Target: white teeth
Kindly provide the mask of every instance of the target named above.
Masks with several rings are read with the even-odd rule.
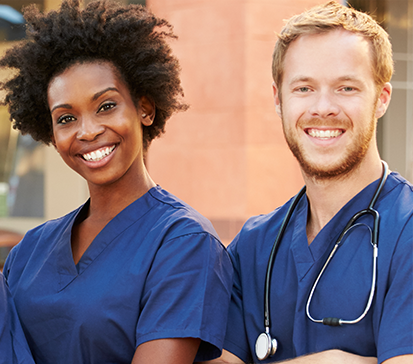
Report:
[[[313,129],[309,129],[308,132],[309,135],[313,137],[324,139],[334,138],[337,137],[342,134],[342,131],[340,130],[334,129],[336,130],[327,130]]]
[[[102,159],[107,156],[114,150],[115,146],[114,144],[112,147],[108,147],[98,150],[88,153],[82,155],[85,160],[88,161],[96,162]]]

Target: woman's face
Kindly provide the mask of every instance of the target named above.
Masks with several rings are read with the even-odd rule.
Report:
[[[154,110],[153,106],[145,97],[141,98],[137,106],[133,101],[128,88],[119,75],[115,67],[110,62],[93,62],[73,65],[51,80],[48,90],[48,103],[52,118],[53,126],[52,142],[67,165],[87,180],[89,184],[106,185],[113,183],[128,176],[132,178],[139,177],[143,172],[143,158],[142,125],[150,125]]]

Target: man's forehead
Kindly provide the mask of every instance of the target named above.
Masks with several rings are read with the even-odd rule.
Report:
[[[348,43],[351,42],[355,44],[360,42],[365,44],[367,47],[369,44],[369,42],[365,36],[360,33],[347,30],[341,27],[338,27],[323,31],[309,31],[308,33],[304,33],[300,35],[290,43],[287,51],[295,44],[303,44],[317,42],[324,42],[326,43],[333,39],[337,42],[344,42]]]
[[[356,73],[351,72],[352,68],[359,69],[364,66],[370,67],[372,59],[371,48],[368,41],[361,35],[347,31],[343,29],[337,29],[327,32],[301,35],[289,45],[284,60],[284,72],[292,71],[300,73],[292,77],[309,77],[318,70],[323,72],[323,69],[320,70],[320,65],[324,65],[326,70],[331,70],[331,65],[336,65],[345,73],[336,75],[339,77],[353,77]]]
[[[371,59],[372,53],[370,43],[363,35],[345,30],[340,28],[326,32],[305,34],[299,36],[298,38],[291,42],[286,52],[284,60],[291,60],[292,57],[296,57],[295,61],[300,61],[305,64],[312,60],[322,62],[328,60],[333,60],[337,58],[342,59],[343,57],[350,62],[354,56],[366,56]],[[288,67],[288,61],[283,64]],[[302,55],[297,57],[297,53]]]

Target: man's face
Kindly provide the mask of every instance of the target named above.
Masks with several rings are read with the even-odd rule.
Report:
[[[302,169],[307,176],[326,179],[343,175],[349,172],[361,162],[366,155],[376,148],[375,132],[377,119],[383,115],[390,99],[391,87],[388,83],[378,93],[374,82],[369,44],[362,36],[339,29],[324,33],[301,36],[291,43],[285,56],[283,81],[280,90],[274,85],[274,94],[277,111],[282,118],[284,133],[290,148],[299,162]]]

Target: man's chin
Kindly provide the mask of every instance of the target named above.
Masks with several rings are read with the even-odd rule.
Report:
[[[304,174],[309,178],[321,181],[337,180],[346,177],[349,173],[355,169],[357,165],[361,162],[361,158],[348,158],[342,161],[328,164],[321,162],[316,163],[311,161],[307,161],[300,157],[301,158],[297,158],[301,168]]]

